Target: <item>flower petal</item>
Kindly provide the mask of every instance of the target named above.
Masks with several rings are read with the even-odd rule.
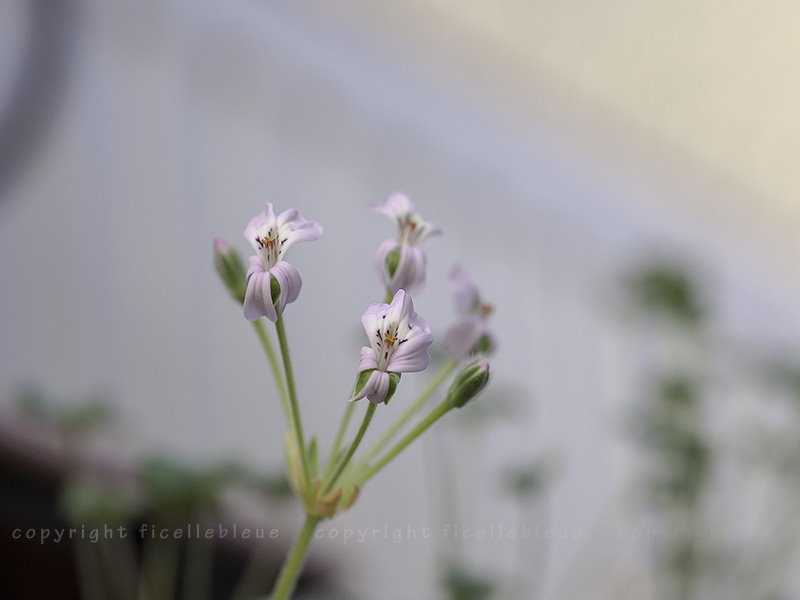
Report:
[[[393,240],[386,240],[380,244],[374,258],[374,269],[379,283],[385,287],[390,288],[390,279],[386,263],[388,255],[395,249],[399,247],[399,244]],[[397,290],[392,290],[393,294]]]
[[[397,348],[391,357],[386,367],[387,371],[402,373],[407,372],[417,372],[425,370],[430,364],[431,358],[428,352],[428,348],[432,345],[434,338],[433,334],[429,332],[424,332],[420,334],[409,338]]]
[[[447,330],[444,341],[446,347],[455,360],[461,360],[467,357],[472,353],[482,336],[488,333],[488,328],[486,323],[483,319],[473,316],[469,316],[456,323]]]
[[[300,242],[317,240],[322,235],[323,231],[322,225],[316,222],[305,219],[297,209],[289,209],[281,213],[277,218],[277,225],[280,232],[281,240],[281,255],[290,247],[295,244]]]
[[[480,298],[479,291],[477,286],[467,271],[460,264],[456,264],[451,271],[450,276],[451,289],[456,305],[456,309],[459,315],[465,316],[478,310],[480,306]]]
[[[393,294],[401,289],[411,294],[421,293],[424,289],[426,281],[426,257],[424,253],[420,248],[412,246],[402,245],[400,248],[400,259],[393,276],[387,283],[387,287]]]
[[[393,219],[397,225],[401,237],[406,237],[408,244],[417,245],[421,243],[431,235],[440,233],[439,228],[423,219],[416,210],[415,206],[411,200],[403,194],[397,193],[389,197],[383,206],[370,205],[371,209]],[[406,228],[408,223],[412,223],[413,227],[410,231]]]
[[[359,365],[358,372],[360,373],[366,370],[377,368],[378,364],[375,350],[369,347],[361,347],[361,359]]]
[[[257,256],[251,256],[249,262],[250,266],[246,276],[247,284],[243,306],[243,312],[246,319],[254,321],[263,316],[275,323],[277,317],[271,296],[271,273],[263,270],[261,259]]]
[[[390,378],[389,374],[375,369],[372,373],[362,389],[350,401],[356,401],[365,397],[372,402],[377,404],[383,402],[388,393],[390,385]]]
[[[262,228],[276,225],[276,219],[272,203],[268,202],[266,204],[267,210],[262,212],[251,219],[243,234],[245,238],[257,253],[261,250],[261,246],[257,240],[259,236],[258,231]]]
[[[299,295],[302,285],[302,280],[296,268],[291,264],[284,261],[280,261],[273,266],[269,271],[275,278],[280,286],[280,296],[278,302],[277,311],[281,314],[287,304],[295,301]]]
[[[380,350],[379,345],[382,338],[382,329],[388,305],[380,303],[376,303],[370,305],[362,315],[361,322],[367,335],[371,348],[376,355]]]

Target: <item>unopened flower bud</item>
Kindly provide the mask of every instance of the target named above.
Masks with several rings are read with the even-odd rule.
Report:
[[[214,260],[215,266],[220,277],[228,289],[232,297],[240,303],[244,301],[246,286],[246,270],[240,256],[226,241],[219,237],[214,239]]]
[[[461,408],[468,402],[479,395],[486,386],[490,378],[489,363],[486,359],[480,359],[471,363],[459,374],[451,385],[448,391],[447,398],[453,407]]]

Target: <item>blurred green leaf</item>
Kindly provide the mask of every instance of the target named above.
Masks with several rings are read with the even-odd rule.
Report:
[[[200,509],[213,507],[222,488],[231,478],[227,467],[214,466],[210,467],[199,467],[178,462],[168,456],[154,456],[143,461],[140,470],[140,477],[143,487],[153,504],[154,510],[161,512],[190,512]]]
[[[87,434],[111,422],[113,414],[104,398],[97,395],[79,399],[75,402],[65,403],[50,397],[34,386],[26,386],[17,395],[17,402],[23,413],[30,417],[43,423],[69,433],[78,435]]]
[[[451,566],[446,573],[443,582],[444,587],[448,596],[452,600],[485,600],[492,597],[495,592],[495,585],[493,581],[487,578],[473,574],[459,566]]]
[[[70,523],[94,526],[105,526],[114,527],[124,525],[130,522],[136,511],[135,503],[128,497],[116,490],[101,486],[91,482],[77,480],[67,484],[60,498],[60,508]]]
[[[631,276],[628,283],[630,294],[636,306],[647,311],[667,316],[690,325],[699,325],[705,315],[695,285],[684,270],[678,267],[666,265],[656,265],[645,268]]]
[[[532,464],[508,469],[504,474],[505,487],[511,493],[521,499],[528,500],[534,499],[542,495],[550,486],[557,476],[559,469],[556,459],[552,456],[544,456],[536,459]]]

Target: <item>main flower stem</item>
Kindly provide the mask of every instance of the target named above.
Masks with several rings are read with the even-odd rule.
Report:
[[[323,496],[331,491],[343,471],[356,451],[371,421],[378,404],[369,401],[362,423],[350,447],[338,466],[335,472],[323,490]]]
[[[394,437],[430,398],[459,364],[454,360],[449,359],[440,369],[436,375],[419,395],[366,453],[364,460],[377,455]]]
[[[258,336],[267,356],[273,375],[280,398],[285,420],[288,428],[293,428],[293,422],[289,404],[285,381],[272,344],[263,323],[262,319],[257,319],[253,324]]]
[[[277,315],[276,326],[285,372],[294,431],[302,468],[305,488],[307,496],[311,494],[312,487],[307,454],[307,450],[304,437],[291,361],[285,329],[281,313]]]
[[[438,405],[415,427],[404,437],[391,448],[380,460],[367,470],[365,474],[359,478],[359,484],[361,486],[384,467],[412,442],[453,407],[449,400],[446,398]]]
[[[287,600],[291,594],[301,573],[302,567],[305,561],[309,546],[318,525],[323,518],[307,514],[303,527],[282,569],[278,580],[274,588],[271,600]]]

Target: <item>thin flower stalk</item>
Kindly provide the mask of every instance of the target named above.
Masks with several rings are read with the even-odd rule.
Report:
[[[306,494],[311,494],[312,487],[307,452],[294,379],[293,371],[283,319],[281,314],[278,314],[276,321],[276,326],[286,379],[295,438],[297,442]]]
[[[336,458],[339,452],[340,447],[351,418],[355,403],[348,403],[343,414],[329,457],[325,472],[323,476],[323,480],[327,480],[336,465]]]
[[[252,322],[267,357],[279,395],[284,416],[288,428],[293,429],[293,419],[291,410],[289,406],[289,401],[284,377],[274,349],[261,319]]]
[[[360,444],[378,405],[375,403],[370,402],[365,413],[362,423],[356,435],[347,452],[340,462],[335,472],[323,489],[323,495],[329,493],[334,487],[339,478]]]
[[[439,371],[418,396],[383,434],[366,452],[364,457],[360,459],[353,469],[356,473],[367,465],[370,457],[376,456],[402,429],[419,411],[428,401],[447,379],[459,364],[454,360],[450,359],[441,367]]]

